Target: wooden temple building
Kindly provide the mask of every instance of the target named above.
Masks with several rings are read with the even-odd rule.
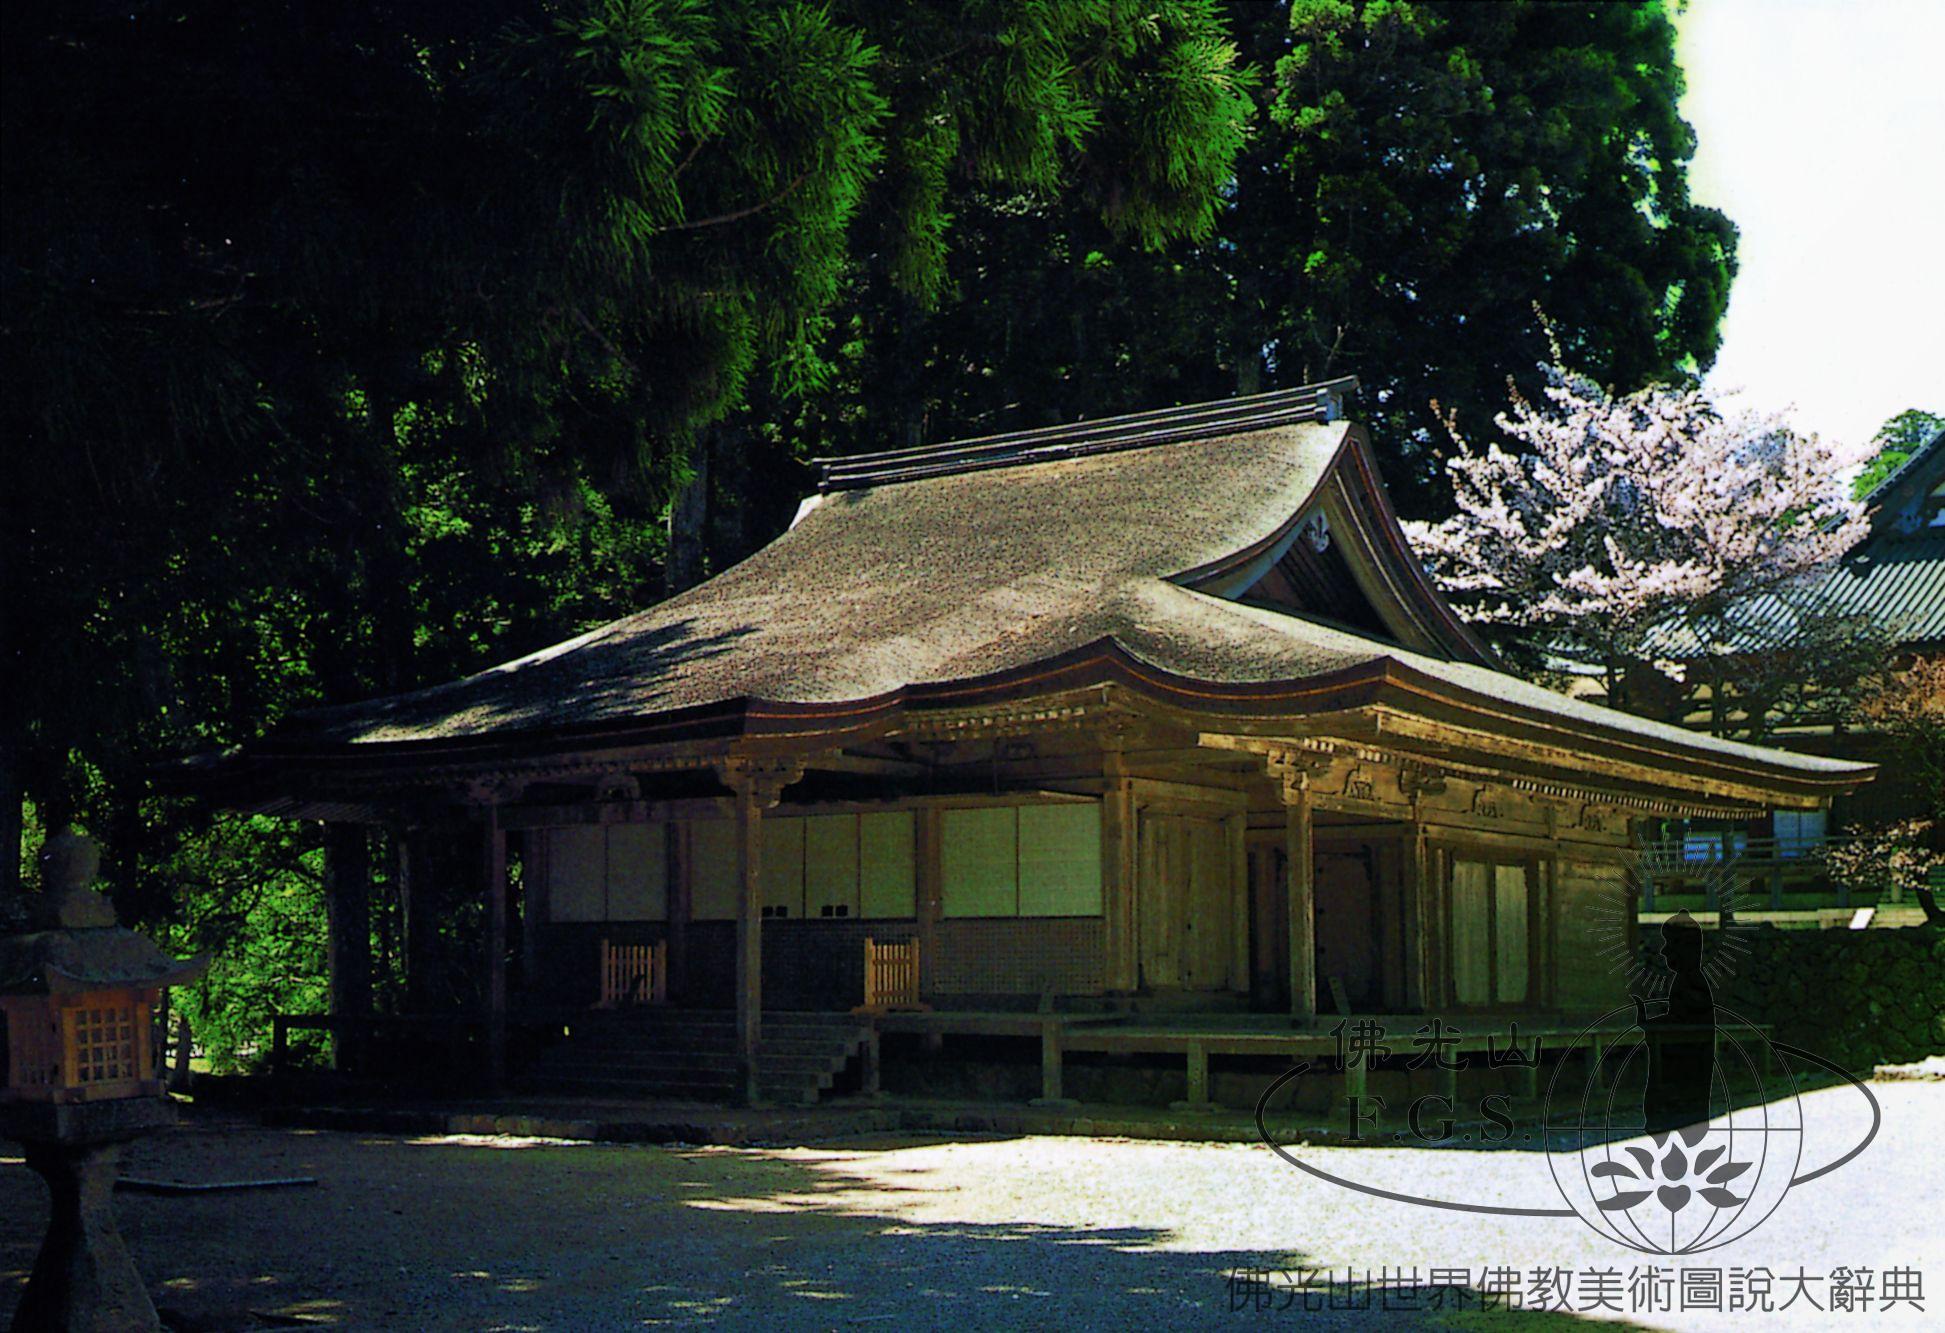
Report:
[[[508,1022],[614,1005],[724,1033],[724,1093],[753,1099],[789,1084],[765,1072],[771,1035],[834,1014],[876,1031],[1043,1034],[1048,1095],[1058,1097],[1061,1048],[1185,1052],[1192,1101],[1207,1101],[1207,1055],[1300,1050],[1348,1013],[1582,1019],[1628,1004],[1624,980],[1635,945],[1625,877],[1645,817],[1820,809],[1870,776],[1870,765],[1735,744],[1576,701],[1508,675],[1438,595],[1409,550],[1339,382],[1211,404],[829,461],[789,531],[745,561],[681,595],[539,653],[433,689],[305,715],[204,775],[225,803],[287,817],[412,830],[463,822],[476,840],[487,940],[484,1030],[495,1071],[504,1072]]]

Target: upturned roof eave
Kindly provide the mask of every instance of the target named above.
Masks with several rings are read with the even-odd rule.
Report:
[[[1154,666],[1109,638],[1027,666],[957,680],[912,686],[869,698],[833,702],[738,699],[662,717],[584,727],[550,727],[512,733],[309,744],[293,738],[264,744],[238,758],[247,768],[223,767],[259,794],[263,784],[306,774],[345,780],[367,775],[410,781],[413,774],[514,771],[576,760],[597,763],[644,755],[682,766],[705,767],[715,758],[751,752],[810,755],[917,728],[941,716],[1066,697],[1114,686],[1117,701],[1143,701],[1216,721],[1245,719],[1266,733],[1287,718],[1298,736],[1309,719],[1362,711],[1418,720],[1420,742],[1434,728],[1444,744],[1472,750],[1486,737],[1531,748],[1537,763],[1599,781],[1604,770],[1629,770],[1626,784],[1749,802],[1797,803],[1847,793],[1875,775],[1875,764],[1801,761],[1801,757],[1719,750],[1627,726],[1567,717],[1471,690],[1388,655],[1331,673],[1242,683],[1197,679]],[[229,783],[214,780],[198,784],[214,797]]]

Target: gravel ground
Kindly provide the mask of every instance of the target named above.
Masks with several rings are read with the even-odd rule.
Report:
[[[422,1139],[195,1124],[131,1149],[126,1174],[188,1181],[316,1174],[319,1187],[211,1197],[118,1195],[121,1223],[151,1289],[179,1328],[234,1329],[300,1324],[363,1329],[601,1329],[696,1323],[787,1328],[1183,1328],[1303,1320],[1309,1325],[1472,1327],[1504,1320],[1450,1307],[1416,1314],[1283,1311],[1283,1278],[1269,1309],[1231,1309],[1236,1270],[1418,1268],[1419,1301],[1431,1301],[1431,1267],[1616,1268],[1628,1274],[1641,1260],[1572,1219],[1519,1219],[1447,1212],[1365,1198],[1307,1177],[1260,1147],[1067,1138],[876,1138],[794,1149],[669,1149],[502,1139]],[[1932,1312],[1945,1308],[1945,1082],[1875,1082],[1884,1115],[1880,1137],[1856,1163],[1797,1189],[1755,1234],[1683,1265],[1767,1266],[1779,1274],[1900,1265],[1922,1270]],[[1321,1148],[1303,1156],[1343,1176],[1415,1194],[1532,1206],[1558,1206],[1544,1156],[1527,1152]],[[45,1194],[11,1147],[0,1147],[0,1324],[10,1316],[45,1219]],[[1628,1313],[1630,1322],[1650,1327],[1808,1326],[1833,1317],[1798,1306],[1763,1317]],[[1855,1109],[1856,1092],[1834,1088],[1803,1098],[1811,1144]],[[1920,1326],[1921,1316],[1873,1310],[1859,1327]],[[1570,1317],[1524,1313],[1516,1322],[1530,1328]],[[1843,1148],[1812,1148],[1814,1162]]]

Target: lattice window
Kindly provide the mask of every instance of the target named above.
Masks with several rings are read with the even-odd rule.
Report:
[[[67,1010],[75,1063],[74,1082],[79,1085],[99,1084],[139,1078],[135,1008],[131,1005],[100,1005]]]

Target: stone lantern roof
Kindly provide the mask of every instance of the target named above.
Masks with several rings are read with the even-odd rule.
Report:
[[[49,839],[43,854],[43,890],[36,908],[32,932],[0,937],[0,995],[39,995],[121,987],[148,989],[183,984],[200,976],[209,966],[207,955],[184,961],[169,956],[145,936],[119,925],[111,902],[93,888],[100,855],[92,839],[69,831]]]

